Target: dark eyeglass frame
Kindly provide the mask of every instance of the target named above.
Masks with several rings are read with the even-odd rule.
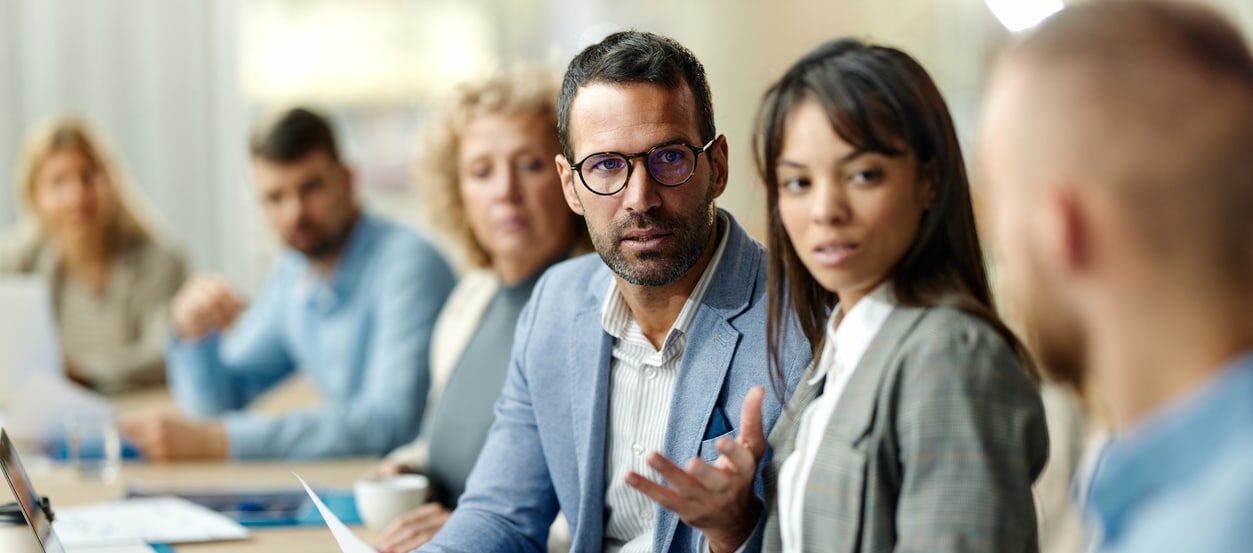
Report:
[[[640,158],[646,158],[659,149],[677,145],[682,145],[693,152],[694,158],[691,172],[680,182],[673,184],[665,184],[656,178],[648,164],[644,164],[645,170],[653,181],[664,187],[671,188],[680,186],[689,181],[695,173],[699,165],[700,154],[705,153],[722,135],[718,135],[703,146],[697,147],[691,145],[682,140],[675,140],[655,145],[643,152],[628,154],[613,151],[599,152],[587,155],[577,163],[571,165],[571,169],[577,174],[585,189],[596,195],[603,196],[612,196],[624,190],[630,181],[631,175],[635,165],[632,160]],[[582,173],[582,168],[585,162],[595,156],[612,155],[618,156],[626,160],[626,174],[621,186],[611,192],[599,192],[588,185]]]

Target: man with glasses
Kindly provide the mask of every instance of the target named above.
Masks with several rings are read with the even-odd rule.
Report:
[[[712,103],[703,68],[689,50],[664,36],[624,31],[584,50],[569,65],[558,101],[558,130],[564,153],[555,159],[570,208],[585,218],[597,253],[554,266],[540,281],[519,320],[509,374],[496,410],[496,420],[453,516],[424,551],[541,551],[552,519],[560,508],[570,523],[574,551],[697,551],[701,534],[635,488],[655,479],[691,478],[715,493],[738,479],[754,479],[760,466],[721,454],[740,433],[740,421],[751,424],[760,409],[767,434],[781,410],[780,398],[788,393],[810,359],[809,348],[797,330],[787,342],[786,389],[774,394],[755,387],[769,381],[766,344],[765,266],[762,246],[748,236],[730,215],[713,205],[727,185],[727,141],[715,132]],[[760,507],[756,497],[729,497],[727,510],[689,518],[722,524],[722,518],[752,520]],[[740,542],[753,529],[736,528]]]

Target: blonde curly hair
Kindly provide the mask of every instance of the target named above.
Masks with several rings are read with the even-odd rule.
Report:
[[[444,109],[426,128],[419,147],[414,175],[421,196],[425,221],[432,229],[455,243],[465,263],[478,268],[490,267],[490,256],[475,237],[466,219],[459,186],[458,167],[458,151],[462,134],[471,121],[480,116],[498,114],[539,114],[551,122],[554,142],[557,134],[556,111],[557,81],[550,71],[537,67],[524,67],[498,73],[481,80],[463,83],[454,89]],[[579,220],[574,225],[576,250],[589,251],[590,245],[585,225]],[[571,213],[572,218],[578,219],[577,214]]]

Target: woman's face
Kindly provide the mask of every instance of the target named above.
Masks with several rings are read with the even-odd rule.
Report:
[[[40,164],[35,173],[34,202],[38,217],[54,234],[71,236],[102,232],[114,216],[115,200],[110,184],[98,165],[77,148],[64,148],[55,151]]]
[[[549,117],[534,113],[489,114],[476,117],[463,129],[458,152],[458,180],[465,216],[475,237],[486,251],[494,264],[507,260],[537,263],[553,259],[569,246],[573,238],[575,220],[564,199],[560,180],[552,161],[559,151],[554,123]]]
[[[915,157],[910,153],[892,156],[877,152],[859,151],[836,134],[825,110],[816,100],[805,100],[792,109],[786,120],[777,169],[778,211],[789,238],[801,261],[823,288],[838,294],[847,308],[885,280],[915,239],[923,212],[930,202],[930,186],[919,180]]]

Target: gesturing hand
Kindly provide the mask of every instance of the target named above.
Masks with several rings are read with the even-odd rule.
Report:
[[[148,413],[134,413],[123,416],[118,422],[120,432],[128,439],[151,461],[162,462],[189,460],[223,460],[229,456],[229,444],[224,425],[220,422],[212,421],[205,422],[189,420],[173,414],[152,412]]]
[[[763,430],[761,410],[765,389],[759,386],[749,391],[742,406],[741,433],[737,439],[722,438],[715,444],[721,456],[711,465],[696,457],[688,462],[686,469],[682,469],[658,453],[651,453],[647,463],[665,479],[668,485],[655,482],[634,472],[629,472],[624,479],[628,484],[669,510],[674,511],[685,524],[703,531],[712,552],[735,551],[752,533],[762,508],[752,489],[757,467],[767,448]]]
[[[400,553],[414,550],[428,542],[438,532],[451,516],[450,512],[439,503],[433,502],[424,505],[403,515],[390,525],[375,545],[377,551],[385,553]]]
[[[245,305],[222,278],[209,276],[193,278],[183,285],[171,301],[171,314],[175,329],[181,338],[188,340],[199,339],[212,332],[230,327],[243,311]]]

